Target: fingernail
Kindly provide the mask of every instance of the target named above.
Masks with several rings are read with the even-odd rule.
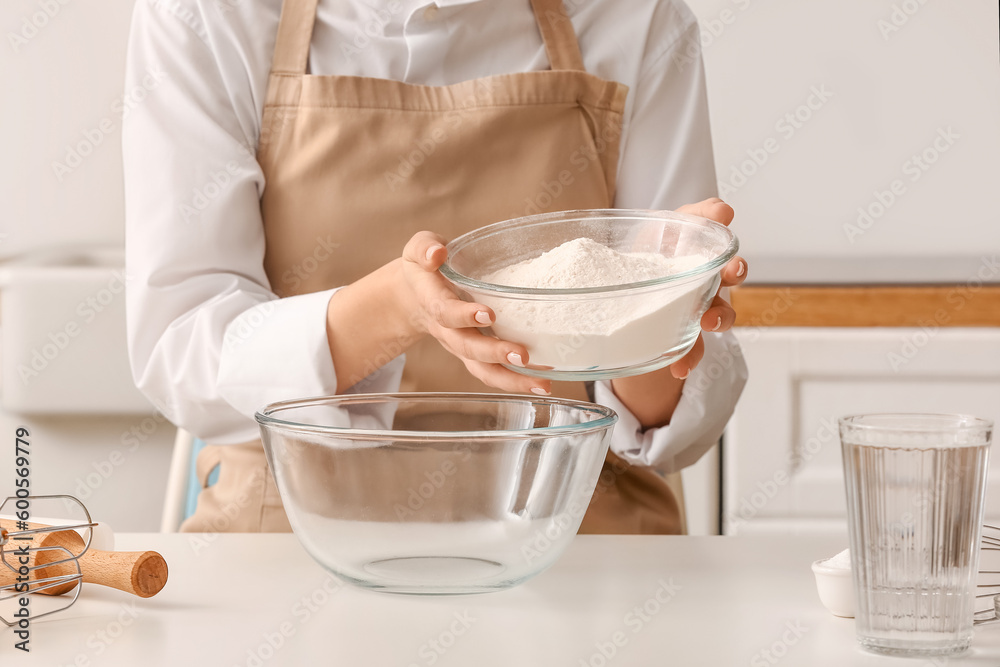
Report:
[[[721,328],[722,321],[721,317],[719,317],[718,316],[716,325],[710,330],[713,331],[717,331]]]
[[[537,395],[545,396],[549,396],[551,393],[545,390],[540,387],[532,387],[531,392]]]
[[[478,311],[475,316],[476,321],[481,324],[491,324],[491,319],[489,313],[485,311]]]
[[[521,355],[514,352],[509,352],[506,358],[510,364],[517,366],[524,367]]]
[[[437,244],[430,247],[426,252],[425,256],[428,261],[432,260],[433,255],[440,249],[445,247],[439,244]]]
[[[677,379],[684,380],[688,379],[687,378],[690,374],[690,369],[688,369],[684,374],[684,375],[678,377]]]
[[[739,277],[743,275],[745,271],[745,267],[744,262],[740,261],[738,264],[738,270],[736,275]]]

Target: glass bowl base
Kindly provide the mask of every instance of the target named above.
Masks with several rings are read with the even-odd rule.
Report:
[[[691,339],[664,353],[660,356],[652,360],[637,364],[619,367],[598,367],[568,370],[560,369],[521,367],[508,364],[502,364],[507,368],[523,375],[548,379],[558,381],[591,381],[604,380],[645,374],[669,366],[687,354],[692,348],[697,340],[697,334]]]
[[[534,576],[536,572],[510,572],[508,577],[502,576],[508,568],[502,563],[481,558],[449,556],[408,556],[375,560],[363,565],[363,577],[352,576],[335,570],[330,570],[336,575],[358,586],[385,593],[420,595],[452,595],[479,594],[498,591],[513,587]]]

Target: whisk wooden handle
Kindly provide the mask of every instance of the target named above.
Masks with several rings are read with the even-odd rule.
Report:
[[[161,555],[154,551],[130,552],[111,552],[89,549],[78,561],[84,582],[106,586],[144,598],[154,596],[165,586],[168,575],[167,564]],[[82,537],[73,530],[36,534],[30,545],[38,547],[64,547],[74,554],[80,552],[85,544]],[[76,568],[71,562],[31,571],[32,579],[63,575],[75,574]],[[54,550],[33,553],[34,558],[28,566],[39,566],[65,559],[67,554]],[[0,585],[14,584],[18,575],[0,564]],[[71,583],[38,592],[49,595],[60,595],[70,591],[76,585]],[[10,532],[15,532],[15,528],[5,522],[3,527]],[[16,567],[17,563],[8,554],[7,561]],[[7,545],[16,547],[17,542],[13,541]],[[31,528],[40,527],[31,523]]]
[[[145,598],[155,595],[164,587],[168,575],[167,564],[161,555],[155,551],[133,552],[112,552],[90,550],[79,560],[84,582],[107,586]]]

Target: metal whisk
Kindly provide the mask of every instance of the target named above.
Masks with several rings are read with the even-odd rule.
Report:
[[[983,575],[1000,575],[1000,570],[990,569],[979,569],[980,581],[977,585],[978,591],[976,597],[990,603],[988,607],[975,611],[976,620],[973,622],[977,625],[1000,621],[1000,583],[983,583]],[[981,567],[985,556],[990,552],[1000,552],[1000,527],[984,524],[981,545]]]
[[[28,594],[43,594],[60,598],[48,597],[47,611],[29,614],[32,620],[62,611],[73,605],[79,596],[82,580],[79,559],[89,549],[95,524],[85,505],[75,497],[67,495],[47,495],[40,496],[8,497],[0,506],[0,520],[5,516],[16,517],[0,522],[0,620],[9,627],[17,626],[18,618],[10,619],[3,614],[4,604],[25,599]],[[68,515],[71,509],[81,512],[78,522],[56,525],[41,525],[17,519],[18,513],[27,511],[34,502],[61,500],[64,504],[64,513]],[[72,590],[73,596],[63,595]]]

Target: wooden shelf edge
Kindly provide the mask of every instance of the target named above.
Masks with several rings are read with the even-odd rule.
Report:
[[[1000,285],[970,283],[965,284],[924,286],[743,286],[731,289],[731,301],[737,313],[736,326],[753,327],[1000,327]]]

